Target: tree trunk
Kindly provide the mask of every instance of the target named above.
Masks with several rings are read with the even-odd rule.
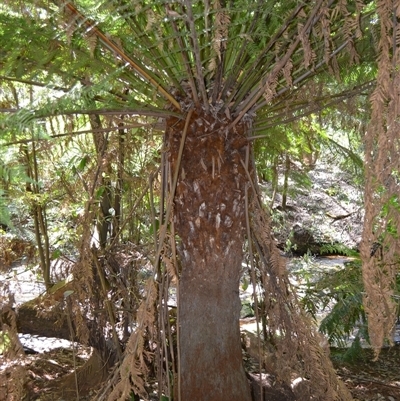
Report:
[[[93,132],[93,140],[95,145],[98,164],[100,166],[104,165],[104,169],[101,173],[107,172],[107,176],[100,175],[98,184],[98,188],[103,187],[104,190],[101,196],[100,205],[100,212],[97,218],[97,228],[99,235],[99,242],[100,248],[104,249],[106,246],[108,237],[111,232],[111,227],[112,215],[110,214],[112,194],[111,186],[111,182],[109,178],[109,173],[110,165],[105,156],[108,148],[108,135],[100,133]],[[95,114],[89,116],[92,129],[94,130],[103,128],[99,115],[93,115]]]
[[[289,153],[286,153],[285,160],[285,167],[284,180],[282,198],[282,209],[286,211],[287,201],[289,176],[290,172],[290,160]]]
[[[119,241],[119,238],[116,236],[120,236],[119,229],[120,231],[120,225],[122,218],[122,200],[124,179],[125,157],[125,138],[126,134],[123,123],[120,123],[118,133],[118,150],[117,173],[117,178],[115,192],[114,201],[114,205],[115,215],[113,221],[112,233],[111,236],[113,240]],[[121,119],[124,117],[122,115]]]
[[[272,176],[272,183],[271,181],[272,187],[272,194],[271,198],[270,207],[273,208],[275,202],[276,196],[278,190],[279,182],[279,155],[278,155],[273,158],[273,163],[271,168]]]
[[[34,141],[32,141],[32,154],[30,154],[27,145],[23,147],[25,159],[27,176],[33,181],[26,183],[26,192],[34,195],[30,197],[31,212],[34,223],[35,237],[36,239],[41,268],[45,285],[47,290],[51,287],[52,283],[51,282],[50,271],[51,267],[49,237],[48,238],[45,205],[40,202],[40,190],[38,185],[39,179],[38,168]]]
[[[179,249],[182,265],[178,306],[180,365],[180,401],[251,401],[250,389],[243,367],[239,325],[240,311],[239,289],[245,225],[244,189],[248,179],[241,161],[245,162],[245,127],[237,126],[228,134],[225,129],[228,124],[224,115],[212,116],[194,112],[187,124],[187,132],[184,127],[186,123],[172,118],[167,121],[167,140],[169,144],[172,171],[179,167],[179,177],[174,199],[174,221],[180,240]],[[177,162],[182,137],[185,141],[181,163]]]

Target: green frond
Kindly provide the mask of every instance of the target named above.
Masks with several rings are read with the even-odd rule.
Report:
[[[320,331],[328,336],[328,340],[330,344],[337,344],[344,346],[345,342],[358,328],[358,326],[362,325],[366,326],[366,317],[362,305],[362,293],[359,291],[358,293],[348,294],[339,294],[336,303],[329,314],[323,319],[320,325]]]
[[[110,2],[80,1],[60,5],[29,3],[25,5],[36,13],[22,15],[6,6],[0,9],[0,40],[2,47],[1,74],[18,79],[35,80],[51,86],[60,85],[75,91],[76,85],[89,80],[91,88],[81,92],[83,97],[88,96],[99,104],[125,103],[120,94],[127,89],[136,102],[163,111],[169,104],[179,111],[182,94],[191,96],[195,104],[208,108],[208,104],[229,107],[229,114],[240,119],[251,109],[256,109],[260,129],[267,128],[266,121],[275,115],[274,106],[281,103],[282,92],[292,92],[302,81],[311,77],[330,62],[328,53],[335,54],[335,64],[345,53],[343,44],[358,29],[349,22],[345,35],[341,33],[340,16],[354,13],[343,8],[326,10],[331,14],[330,29],[332,39],[329,44],[322,41],[323,30],[320,25],[323,20],[319,12],[322,2],[312,2],[300,4],[296,1],[281,3],[270,0],[266,1],[205,2],[201,1],[172,3],[162,0],[150,2],[115,0]],[[65,99],[57,96],[53,101],[55,109],[64,110]],[[300,107],[293,118],[298,118]]]
[[[10,214],[5,197],[6,197],[6,192],[2,190],[0,190],[0,223],[1,225],[10,226],[11,222]],[[1,232],[1,227],[0,230]]]
[[[338,346],[345,346],[351,335],[356,335],[358,331],[361,338],[368,339],[368,334],[366,330],[367,318],[363,306],[363,302],[364,290],[362,278],[361,265],[357,256],[354,261],[345,264],[343,268],[335,271],[321,272],[316,281],[309,284],[302,302],[306,309],[317,319],[316,312],[322,310],[325,315],[320,322],[319,330],[327,336],[330,344]]]

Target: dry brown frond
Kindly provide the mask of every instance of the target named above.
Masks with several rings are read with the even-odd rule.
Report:
[[[276,94],[276,88],[278,84],[278,79],[277,75],[272,75],[271,73],[271,76],[264,88],[264,91],[263,96],[266,102],[268,103],[273,99]]]
[[[360,248],[363,265],[363,278],[365,290],[364,305],[368,318],[369,333],[371,342],[377,359],[380,350],[385,340],[392,341],[392,331],[396,318],[397,306],[393,297],[400,253],[400,210],[398,206],[398,173],[400,169],[400,164],[398,155],[400,126],[398,122],[400,115],[400,76],[397,66],[399,62],[396,40],[392,38],[397,35],[397,21],[394,27],[393,9],[389,2],[381,0],[376,4],[380,21],[381,37],[379,43],[377,86],[371,97],[372,111],[371,121],[365,137],[365,170],[366,174],[365,195],[365,213],[362,244]],[[379,252],[373,249],[377,247]]]
[[[163,255],[162,259],[165,264],[167,272],[171,279],[171,281],[175,286],[178,280],[178,276],[174,260],[164,255]]]
[[[323,38],[324,46],[324,60],[330,71],[333,75],[338,76],[339,74],[339,69],[338,69],[336,57],[332,57],[332,52],[333,46],[331,32],[331,18],[328,6],[321,9],[321,33],[318,35]]]
[[[316,55],[311,46],[310,41],[308,36],[308,32],[304,29],[304,25],[299,23],[298,26],[298,33],[300,40],[302,44],[304,55],[304,61],[303,59],[304,67],[307,68],[313,64],[316,58]]]
[[[282,73],[286,81],[288,86],[292,86],[293,84],[292,76],[293,64],[292,59],[289,59],[282,71]]]
[[[75,25],[77,21],[76,17],[74,15],[67,7],[63,7],[62,12],[59,16],[60,20],[61,20],[59,24],[61,26],[65,25],[65,29],[67,41],[68,44],[71,44],[72,38],[76,30]]]
[[[94,54],[96,47],[98,43],[98,38],[94,33],[90,33],[90,31],[86,36],[85,34],[85,39],[89,48],[89,51],[92,58],[94,58]]]
[[[271,235],[270,222],[267,215],[255,200],[252,206],[253,215],[252,224],[252,230],[257,250],[261,261],[259,267],[265,299],[265,315],[268,322],[268,330],[272,341],[275,347],[276,364],[275,368],[280,378],[290,385],[293,372],[303,378],[307,377],[312,379],[304,381],[304,399],[329,400],[352,400],[350,393],[337,377],[329,357],[329,350],[323,346],[324,340],[300,307],[294,292],[291,288],[286,267]]]
[[[144,385],[144,379],[148,370],[146,362],[152,359],[152,355],[146,350],[145,343],[146,333],[147,329],[151,334],[154,334],[155,320],[155,307],[157,299],[157,289],[153,277],[147,280],[145,288],[146,297],[140,306],[137,315],[137,328],[131,335],[127,344],[125,352],[125,356],[117,372],[119,377],[118,381],[114,388],[108,396],[107,401],[113,401],[128,398],[132,390],[137,394],[146,399],[147,395]]]

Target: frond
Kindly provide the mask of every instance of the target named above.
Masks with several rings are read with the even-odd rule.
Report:
[[[400,216],[397,202],[398,198],[397,183],[393,178],[393,173],[400,171],[400,166],[396,157],[398,140],[399,97],[396,91],[400,77],[396,68],[398,57],[394,38],[396,34],[395,24],[397,25],[391,6],[384,1],[377,1],[377,10],[381,34],[378,46],[379,53],[378,60],[377,86],[371,97],[372,112],[371,119],[365,140],[365,165],[366,169],[365,204],[365,212],[363,238],[360,248],[363,262],[363,278],[366,292],[364,303],[369,322],[369,333],[377,358],[380,349],[386,338],[390,341],[391,333],[396,317],[396,305],[392,297],[394,292],[400,245],[398,231],[400,227]],[[371,248],[374,243],[381,243],[383,251],[381,258],[371,257]]]
[[[347,55],[346,62],[358,61],[355,43],[360,36],[360,24],[363,19],[361,1],[356,2],[355,12],[349,10],[352,6],[343,1],[331,6],[322,0],[301,4],[293,0],[284,4],[271,1],[243,1],[224,3],[219,1],[171,3],[164,1],[126,3],[120,0],[98,3],[93,8],[86,2],[66,3],[59,8],[33,2],[26,6],[37,11],[38,19],[31,17],[33,25],[39,22],[41,35],[37,35],[38,30],[24,23],[19,38],[31,36],[42,43],[38,46],[14,42],[13,48],[6,48],[6,69],[18,78],[39,77],[39,81],[54,85],[56,80],[61,80],[67,87],[75,88],[76,83],[86,80],[87,55],[91,55],[90,71],[99,71],[101,81],[91,83],[93,94],[108,84],[113,96],[95,96],[96,104],[115,102],[118,94],[128,88],[137,103],[160,110],[181,110],[182,96],[189,96],[195,105],[230,108],[226,113],[235,117],[234,124],[251,110],[268,111],[278,99],[280,94],[314,75],[317,70],[326,66],[337,75],[339,60]],[[63,111],[63,100],[59,98],[53,102],[57,110]],[[45,57],[35,55],[37,48],[44,49]],[[24,63],[20,63],[17,54],[23,52]],[[6,8],[2,14],[9,23]],[[29,28],[37,34],[29,35]],[[92,73],[91,81],[98,75]],[[339,22],[344,18],[344,26]]]

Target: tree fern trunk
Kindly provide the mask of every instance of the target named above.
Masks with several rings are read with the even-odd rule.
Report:
[[[52,284],[50,274],[51,263],[50,258],[50,249],[49,240],[47,232],[47,226],[44,207],[41,206],[39,198],[40,198],[40,191],[38,186],[39,178],[35,147],[35,143],[32,141],[32,154],[29,153],[27,146],[23,147],[24,156],[25,158],[27,175],[33,182],[26,182],[26,192],[34,195],[30,197],[31,208],[30,206],[32,216],[34,223],[35,237],[36,239],[41,268],[46,289],[48,290]]]
[[[97,228],[99,235],[99,246],[104,249],[106,247],[108,236],[110,232],[110,228],[112,217],[110,213],[111,206],[112,192],[110,179],[106,178],[101,175],[97,186],[104,188],[100,202],[100,210],[97,219]],[[101,133],[97,133],[93,132],[93,140],[95,145],[98,164],[101,165],[105,162],[105,156],[108,146],[108,136]],[[102,128],[102,124],[99,115],[91,115],[89,118],[93,130],[100,129]],[[107,174],[106,177],[110,175],[110,167],[108,162],[104,169]]]
[[[282,199],[282,209],[285,210],[287,205],[287,201],[288,189],[289,183],[288,185],[290,170],[290,158],[288,153],[286,153],[285,164],[284,182],[283,186]]]
[[[272,172],[272,194],[271,198],[270,207],[273,208],[275,202],[276,196],[278,190],[279,178],[279,169],[278,171],[279,163],[279,155],[278,155],[273,158],[273,164],[271,168]]]
[[[121,222],[123,186],[124,180],[124,176],[125,148],[125,137],[126,133],[123,127],[123,123],[120,123],[120,128],[118,131],[118,153],[117,176],[117,180],[116,184],[114,200],[114,204],[115,216],[113,220],[112,235],[113,239],[120,235],[119,231]]]
[[[178,306],[180,361],[180,383],[181,401],[230,401],[234,400],[251,401],[250,391],[243,367],[239,325],[240,310],[239,289],[245,223],[244,188],[247,182],[246,173],[241,162],[244,158],[244,147],[247,143],[244,137],[244,127],[237,127],[228,135],[221,115],[219,119],[195,111],[189,124],[181,164],[177,167],[178,151],[182,136],[184,122],[172,118],[167,121],[167,135],[173,172],[178,167],[180,173],[174,199],[175,203],[174,217],[176,229],[180,239],[180,251],[182,268]]]

